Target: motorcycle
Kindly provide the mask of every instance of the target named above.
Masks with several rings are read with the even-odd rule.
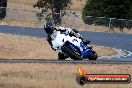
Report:
[[[63,57],[65,58],[61,58],[59,59],[64,60],[68,57],[69,57],[74,60],[84,60],[82,59],[96,60],[98,56],[96,52],[94,51],[90,45],[85,44],[83,40],[74,36],[71,36],[65,33],[63,33],[59,31],[56,31],[56,30],[51,34],[50,38],[51,36],[52,42],[51,40],[53,49],[64,54]]]

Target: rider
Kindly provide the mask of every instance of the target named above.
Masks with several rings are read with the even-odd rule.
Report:
[[[51,47],[53,50],[52,45],[52,41],[51,43],[52,40],[50,35],[55,31],[53,30],[60,31],[62,33],[63,32],[68,35],[70,36],[74,36],[83,40],[85,44],[89,44],[91,42],[88,40],[84,40],[77,30],[76,29],[66,28],[60,26],[58,27],[53,27],[53,25],[51,21],[47,21],[44,26],[44,29],[48,35],[47,38],[47,40],[51,46]]]

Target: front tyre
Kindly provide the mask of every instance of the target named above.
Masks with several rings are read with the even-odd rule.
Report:
[[[69,47],[65,45],[65,46],[62,47],[62,51],[67,54],[68,54],[71,59],[76,60],[83,60],[82,56],[81,58],[80,55],[77,54],[71,50],[70,49]]]
[[[89,60],[96,60],[98,57],[98,55],[96,54],[90,54],[88,57]]]

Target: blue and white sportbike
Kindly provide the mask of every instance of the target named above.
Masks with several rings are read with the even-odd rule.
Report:
[[[91,46],[84,43],[82,39],[72,36],[69,35],[56,30],[54,30],[54,32],[50,35],[51,39],[52,47],[53,49],[64,54],[65,56],[63,58],[59,58],[60,60],[64,60],[69,57],[74,60],[84,60],[82,59],[96,60],[98,56],[95,51],[94,52]]]

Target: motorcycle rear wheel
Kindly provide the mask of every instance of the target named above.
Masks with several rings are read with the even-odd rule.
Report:
[[[69,55],[70,58],[74,60],[83,60],[83,58],[81,57],[79,57],[81,56],[70,50],[71,49],[67,46],[63,46],[62,49],[63,52]]]
[[[58,55],[58,60],[64,60],[69,57],[63,53],[59,52]]]

